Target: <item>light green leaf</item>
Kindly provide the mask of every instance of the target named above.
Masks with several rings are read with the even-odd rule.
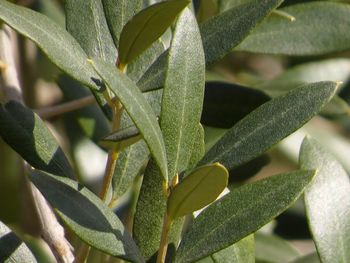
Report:
[[[249,235],[232,245],[220,251],[215,253],[208,257],[201,260],[197,261],[197,263],[233,263],[231,262],[240,263],[255,263],[254,248],[254,235]]]
[[[118,47],[120,35],[121,32],[126,23],[138,12],[142,9],[142,0],[102,0],[103,5],[106,18],[108,25],[116,47]]]
[[[23,262],[30,263],[36,263],[37,261],[32,253],[23,241],[18,238],[14,232],[13,232],[5,225],[0,221],[0,262],[7,263],[19,263]]]
[[[46,171],[56,175],[65,176],[74,178],[74,173],[64,153],[53,136],[44,123],[35,113],[18,102],[12,101],[0,105],[0,134],[4,140],[32,166],[38,169]]]
[[[86,188],[80,185],[76,182],[67,178],[57,178],[39,171],[33,171],[29,176],[32,181],[50,203],[61,218],[75,234],[88,244],[108,254],[134,262],[144,262],[140,253],[132,238],[114,212],[96,196]]]
[[[212,254],[225,248],[254,232],[270,221],[285,210],[295,202],[302,193],[307,185],[312,179],[315,173],[314,171],[300,171],[293,172],[272,177],[239,187],[212,204],[207,208],[195,219],[183,238],[178,249],[175,262],[179,263],[188,262],[192,262]]]
[[[69,75],[93,89],[97,89],[96,84],[92,81],[92,77],[96,79],[97,75],[87,61],[87,55],[73,37],[60,26],[45,16],[38,13],[27,8],[12,4],[10,2],[1,0],[0,3],[0,19],[16,30],[36,43],[48,57],[52,62]]]
[[[191,154],[188,165],[187,170],[188,171],[196,167],[197,163],[202,159],[205,153],[205,143],[204,139],[205,137],[204,130],[203,126],[199,123],[197,126],[197,132],[196,132],[191,151]]]
[[[245,39],[235,50],[245,51],[274,54],[299,55],[315,55],[350,49],[350,37],[348,33],[350,29],[350,5],[325,1],[319,2],[314,2],[298,4],[283,8],[280,10],[294,16],[296,21],[291,21],[282,16],[274,15],[270,16]]]
[[[65,0],[66,26],[68,31],[79,43],[86,53],[91,58],[97,58],[110,63],[115,64],[117,59],[117,51],[110,33],[107,24],[101,0]]]
[[[169,181],[177,174],[186,169],[191,155],[191,151],[194,139],[198,129],[198,124],[200,120],[204,94],[205,74],[205,65],[203,49],[199,31],[196,20],[192,13],[189,9],[185,9],[179,18],[176,25],[173,38],[169,52],[168,65],[163,93],[160,123],[162,130],[167,153],[168,166],[169,172]]]
[[[107,86],[112,90],[123,105],[125,109],[143,136],[162,174],[164,181],[168,181],[168,176],[167,163],[164,143],[159,125],[155,115],[151,107],[137,87],[126,75],[121,73],[115,66],[95,59],[92,64]]]
[[[149,47],[152,43],[160,37],[173,22],[180,12],[189,4],[189,0],[170,0],[153,5],[143,10],[134,16],[124,27],[121,33],[119,43],[119,61],[125,65],[129,63],[133,60]]]
[[[334,157],[330,153],[314,140],[309,138],[305,138],[302,144],[300,154],[300,160],[301,166],[305,169],[317,169],[318,173],[313,182],[307,188],[304,195],[305,205],[310,229],[320,257],[322,262],[350,262],[350,256],[350,181],[348,176],[344,169]]]
[[[193,171],[170,192],[167,203],[167,213],[171,219],[183,216],[198,210],[204,207],[217,199],[217,198],[225,188],[228,182],[228,172],[225,167],[218,163],[216,163],[211,165],[199,167]]]
[[[320,111],[324,105],[326,105],[336,92],[337,84],[333,82],[319,82],[317,83],[309,84],[293,90],[284,95],[274,99],[264,104],[252,112],[234,126],[209,150],[200,163],[203,164],[217,162],[221,163],[230,170],[258,156],[278,142],[299,128]]]
[[[256,259],[262,262],[278,263],[283,262],[290,262],[294,260],[300,256],[300,254],[291,244],[284,240],[274,235],[269,235],[257,232],[255,235],[255,255]]]
[[[203,23],[200,28],[202,36],[206,59],[206,63],[210,64],[232,51],[234,47],[238,45],[258,23],[283,1],[281,0],[253,0],[248,3],[234,7],[221,14],[210,19]]]

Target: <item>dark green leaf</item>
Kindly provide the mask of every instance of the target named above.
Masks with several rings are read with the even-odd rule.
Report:
[[[320,111],[329,101],[335,94],[337,86],[335,82],[317,82],[319,83],[309,84],[293,90],[284,95],[270,101],[264,104],[252,112],[234,126],[209,150],[200,163],[201,164],[216,162],[220,162],[230,170],[248,161],[261,154],[278,142],[299,128]]]
[[[175,218],[180,217],[198,210],[206,206],[217,199],[227,185],[228,179],[228,172],[225,167],[215,162],[214,164],[200,167],[191,172],[191,173],[172,190],[168,198],[167,205],[167,212],[170,218],[174,219]]]
[[[204,130],[203,126],[199,123],[197,126],[197,132],[196,132],[191,151],[191,154],[187,170],[188,171],[196,167],[197,163],[202,159],[205,153],[205,143],[204,139],[205,137]]]
[[[4,140],[32,166],[38,169],[46,171],[56,175],[66,176],[73,178],[74,174],[71,167],[62,150],[49,130],[41,119],[35,113],[18,102],[11,101],[3,105],[0,106],[0,134]]]
[[[138,12],[142,9],[142,0],[102,0],[103,5],[106,18],[108,25],[116,47],[118,47],[120,35],[121,32],[126,23]]]
[[[165,181],[168,181],[168,174],[166,156],[164,143],[159,125],[151,107],[137,87],[126,75],[121,73],[115,66],[95,59],[92,63],[98,73],[105,82],[108,87],[112,90],[123,105],[125,109],[143,136],[150,150],[160,169]]]
[[[317,169],[317,174],[313,182],[307,188],[304,195],[305,205],[310,229],[320,257],[322,262],[350,262],[350,256],[350,181],[348,176],[344,169],[335,158],[313,139],[307,138],[302,143],[300,155],[300,162],[302,167],[306,169]]]
[[[91,58],[98,58],[115,65],[117,57],[117,51],[113,43],[113,40],[109,31],[106,20],[101,0],[65,0],[66,26],[68,31],[79,43],[86,53]]]
[[[167,155],[169,174],[169,180],[179,173],[186,169],[190,158],[193,141],[198,130],[204,95],[205,73],[205,66],[204,55],[199,30],[194,16],[189,9],[185,9],[179,18],[177,22],[168,56],[168,65],[163,93],[160,123],[162,129]]]
[[[231,262],[240,263],[255,263],[254,248],[254,235],[250,235],[230,246],[220,251],[215,253],[208,257],[201,260],[197,261],[197,263],[233,263]]]
[[[296,21],[291,21],[284,17],[275,15],[269,17],[251,34],[237,47],[237,50],[274,54],[299,55],[314,55],[350,49],[350,36],[348,33],[350,29],[350,6],[345,4],[324,1],[314,2],[293,5],[280,10],[294,16]]]
[[[248,2],[252,0],[218,0],[219,4],[219,11],[222,12],[226,11],[236,6],[247,3]]]
[[[256,108],[271,99],[264,93],[257,90],[235,84],[220,82],[206,82],[205,93],[201,122],[205,125],[221,128],[230,128],[240,120]]]
[[[251,184],[245,185],[233,191],[212,204],[199,215],[193,222],[190,228],[181,241],[176,257],[176,262],[192,262],[212,254],[225,248],[254,232],[270,221],[294,203],[302,193],[307,185],[312,179],[315,173],[314,171],[302,171],[298,171],[271,177]]]
[[[131,127],[124,128],[112,133],[104,138],[103,140],[105,141],[109,141],[118,142],[132,138],[138,136],[140,133],[136,126],[129,126]]]
[[[87,61],[87,56],[75,39],[60,26],[46,17],[27,8],[12,4],[7,1],[0,1],[0,19],[3,20],[17,31],[35,42],[49,58],[52,62],[69,75],[93,89],[97,89],[96,84],[92,81],[92,77],[96,78],[97,75],[92,67]]]
[[[144,262],[144,261],[137,247],[129,234],[113,211],[96,196],[86,188],[67,178],[59,178],[37,171],[33,171],[30,175],[31,180],[55,209],[58,214],[61,218],[75,234],[88,244],[106,253],[134,262]]]
[[[207,64],[210,64],[227,54],[244,39],[253,28],[276,7],[283,1],[281,0],[253,0],[248,3],[234,7],[219,15],[208,20],[200,26]]]
[[[7,263],[19,263],[23,262],[30,263],[36,263],[37,261],[34,256],[26,245],[18,238],[14,232],[13,232],[5,225],[0,221],[0,262]]]
[[[134,16],[124,27],[120,35],[119,48],[119,61],[125,65],[129,63],[142,53],[144,51],[155,41],[160,37],[173,22],[180,12],[189,4],[189,0],[169,0],[151,6],[143,10]]]
[[[290,262],[300,256],[300,253],[290,244],[286,241],[274,235],[269,235],[257,232],[255,235],[255,256],[257,260],[264,262],[276,263],[285,262]]]

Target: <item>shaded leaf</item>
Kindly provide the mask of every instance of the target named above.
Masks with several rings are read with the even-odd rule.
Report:
[[[67,176],[73,178],[74,174],[66,157],[57,142],[42,120],[35,113],[18,102],[11,101],[5,104],[1,104],[0,109],[0,134],[4,140],[32,166],[38,169],[46,171],[56,175]]]
[[[201,164],[216,162],[220,162],[230,170],[258,156],[278,142],[299,128],[320,111],[329,101],[334,96],[337,86],[335,82],[319,82],[317,83],[309,84],[293,90],[284,95],[274,99],[264,104],[252,112],[234,126],[209,150],[200,163]]]
[[[205,93],[201,122],[205,125],[220,128],[230,128],[240,120],[256,108],[271,99],[263,92],[257,90],[235,84],[220,82],[206,82]]]
[[[45,16],[38,13],[27,8],[12,4],[7,1],[0,1],[0,19],[5,21],[10,26],[20,33],[27,37],[36,43],[52,62],[69,75],[93,89],[97,89],[97,87],[91,78],[97,76],[97,75],[87,61],[87,56],[76,40],[60,26]]]
[[[171,192],[168,198],[167,205],[167,213],[170,218],[175,218],[180,217],[198,210],[204,207],[217,199],[227,185],[228,179],[228,172],[225,167],[218,163],[213,163],[215,164],[200,167],[191,172],[185,179],[175,186],[175,187]]]
[[[167,163],[164,143],[159,125],[151,107],[137,87],[126,75],[121,73],[114,65],[110,65],[98,60],[94,60],[92,63],[98,73],[105,82],[108,87],[112,90],[123,105],[125,109],[143,136],[148,146],[160,169],[165,181],[168,179]]]
[[[144,262],[140,253],[132,238],[116,215],[96,196],[86,188],[67,178],[59,178],[37,171],[33,171],[29,176],[32,181],[54,208],[61,218],[75,234],[88,244],[108,254],[122,258],[134,262]]]
[[[212,254],[225,248],[254,232],[270,221],[285,210],[297,200],[313,177],[315,173],[314,171],[300,171],[293,172],[272,177],[239,187],[212,204],[201,213],[193,222],[190,228],[181,241],[176,257],[176,262],[192,262]]]
[[[101,0],[66,0],[65,3],[66,25],[68,31],[79,43],[86,53],[91,58],[97,58],[110,63],[115,64],[117,57],[117,51],[110,33],[107,24]]]
[[[197,261],[197,263],[230,263],[234,262],[239,263],[255,263],[254,246],[254,235],[250,235],[230,246],[220,251],[215,253],[208,257],[201,260]]]
[[[0,262],[7,263],[15,263],[17,262],[36,263],[37,261],[32,253],[23,241],[18,238],[14,232],[13,232],[5,225],[0,221]]]
[[[294,260],[300,256],[300,254],[291,244],[284,240],[274,235],[269,235],[257,232],[255,235],[255,256],[257,260],[264,262],[278,263],[283,262],[290,262]]]
[[[177,21],[168,57],[168,64],[162,100],[162,107],[160,119],[160,125],[162,129],[167,155],[169,174],[169,181],[178,173],[184,171],[187,167],[190,158],[193,141],[197,132],[203,103],[205,78],[205,68],[204,55],[199,30],[194,16],[189,9],[185,9]]]
[[[348,50],[350,47],[350,37],[348,33],[350,29],[350,6],[345,4],[324,1],[320,2],[314,2],[298,4],[280,9],[296,18],[293,22],[284,17],[275,15],[269,17],[258,27],[238,46],[235,50],[274,54],[299,55],[312,55],[323,54],[337,51]],[[339,25],[335,29],[334,25]]]
[[[108,149],[113,149],[117,148],[119,152],[120,151],[123,150],[127,147],[139,141],[142,137],[140,134],[139,130],[134,126],[129,126],[131,127],[124,128],[112,133],[103,139],[99,144]]]
[[[305,169],[317,169],[318,173],[313,182],[307,188],[304,195],[305,205],[310,229],[320,257],[322,262],[348,262],[350,259],[350,224],[349,220],[350,214],[350,181],[348,176],[344,169],[332,155],[314,140],[309,138],[305,138],[302,144],[300,154],[300,160],[301,166]]]
[[[124,65],[129,63],[133,60],[149,47],[152,43],[160,37],[173,22],[177,15],[189,4],[189,0],[171,0],[163,2],[151,6],[143,10],[134,16],[124,27],[121,33],[119,43],[119,61]]]
[[[142,9],[142,0],[102,0],[105,15],[109,28],[111,34],[113,38],[115,46],[118,47],[120,35],[121,32],[126,23],[138,12]]]

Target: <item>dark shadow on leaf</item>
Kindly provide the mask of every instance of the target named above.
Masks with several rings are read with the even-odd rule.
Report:
[[[9,259],[9,258],[18,248],[21,244],[23,242],[12,232],[10,232],[0,237],[0,262],[4,262]]]

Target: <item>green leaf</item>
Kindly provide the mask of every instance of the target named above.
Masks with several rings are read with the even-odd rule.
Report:
[[[231,262],[240,263],[255,263],[254,248],[254,235],[249,235],[232,245],[218,252],[213,254],[208,257],[201,260],[197,261],[197,263],[233,263]]]
[[[291,244],[284,240],[274,235],[269,235],[257,232],[255,235],[255,256],[257,260],[264,262],[276,263],[285,262],[290,262],[294,260],[300,256],[300,254]]]
[[[228,184],[228,172],[225,167],[218,163],[216,163],[211,165],[199,167],[193,171],[170,192],[167,203],[167,212],[170,218],[172,219],[183,216],[198,210],[215,201]]]
[[[200,120],[204,94],[205,74],[205,65],[204,56],[200,34],[195,17],[189,9],[185,9],[179,18],[177,22],[169,52],[168,65],[163,93],[160,121],[166,147],[169,173],[169,181],[177,174],[186,169],[190,158],[193,141],[198,130],[198,124]]]
[[[217,162],[221,163],[230,170],[248,161],[261,154],[278,142],[299,128],[320,111],[324,105],[326,105],[336,92],[337,84],[333,82],[320,82],[309,84],[293,90],[284,95],[274,99],[264,104],[252,112],[234,126],[209,150],[200,163],[203,164]]]
[[[226,55],[245,38],[252,29],[275,8],[283,1],[281,0],[253,0],[248,3],[234,7],[223,13],[208,20],[201,25],[201,30],[207,65],[210,64]]]
[[[18,102],[12,101],[0,105],[0,134],[4,140],[32,166],[38,169],[46,171],[56,175],[65,176],[74,178],[74,174],[66,157],[57,142],[42,120],[35,113]]]
[[[67,30],[79,43],[86,53],[91,58],[98,58],[104,61],[114,64],[116,63],[117,55],[117,51],[110,33],[107,24],[101,0],[97,1],[93,0],[67,0],[65,2],[66,24]]]
[[[123,105],[125,109],[143,136],[149,148],[161,171],[163,177],[166,182],[168,179],[168,174],[166,156],[164,143],[159,125],[151,107],[137,87],[126,75],[122,73],[113,65],[95,59],[92,64],[107,86],[112,90]]]
[[[113,190],[113,195],[112,199],[117,200],[124,194],[139,173],[146,164],[149,158],[149,152],[147,146],[143,140],[132,145],[120,153],[116,166],[115,171],[113,178],[112,184]]]
[[[142,0],[102,0],[102,2],[104,9],[105,16],[112,36],[116,47],[118,47],[119,42],[120,34],[122,30],[125,25],[135,14],[141,10],[142,6]]]
[[[251,0],[218,0],[219,4],[219,11],[222,12],[229,10],[229,9],[242,4],[248,3]]]
[[[194,138],[192,147],[191,152],[191,154],[188,165],[187,170],[188,171],[196,167],[198,162],[202,159],[205,153],[205,140],[204,142],[205,137],[204,130],[203,126],[199,123],[197,126],[198,126],[197,131]]]
[[[76,182],[67,178],[57,178],[39,171],[33,171],[29,176],[32,181],[54,208],[60,217],[75,234],[88,244],[108,254],[122,258],[134,262],[144,262],[140,253],[132,238],[114,212],[96,196],[86,188],[80,185]]]
[[[313,253],[300,257],[297,259],[291,262],[292,263],[319,263],[321,262],[319,258],[317,253],[315,253],[317,252]]]
[[[221,128],[230,128],[248,114],[259,106],[271,99],[271,98],[261,91],[235,84],[214,81],[212,82],[206,82],[205,93],[201,121],[204,125]]]
[[[23,241],[18,238],[14,232],[13,232],[5,225],[0,221],[0,262],[7,263],[25,262],[28,263],[36,263],[37,261],[32,253]]]
[[[192,262],[212,254],[229,246],[257,230],[281,213],[294,203],[302,193],[307,185],[312,179],[315,173],[314,171],[300,171],[293,172],[272,177],[239,187],[212,204],[207,208],[195,219],[183,238],[178,249],[175,262],[179,263],[188,262]]]
[[[180,12],[189,4],[189,0],[171,0],[163,2],[151,6],[143,10],[134,16],[124,27],[121,33],[119,43],[119,61],[125,65],[129,63],[133,60],[149,47],[152,43],[160,37],[173,22]]]
[[[345,4],[324,1],[320,2],[313,2],[294,5],[280,9],[296,18],[295,21],[291,21],[282,16],[274,15],[269,17],[258,27],[238,46],[236,50],[262,53],[294,55],[316,55],[345,50],[350,49],[350,37],[348,33],[350,29],[350,6]],[[335,29],[333,25],[339,25]]]
[[[350,262],[350,256],[350,181],[348,176],[344,169],[334,157],[330,153],[314,140],[306,137],[301,145],[300,158],[301,167],[308,169],[317,169],[318,173],[313,182],[307,188],[304,195],[305,205],[310,229],[318,252],[322,262]]]
[[[92,78],[96,78],[97,75],[87,61],[87,56],[75,39],[60,26],[45,16],[38,13],[27,8],[12,4],[7,1],[0,1],[0,19],[16,30],[36,43],[52,62],[69,75],[93,89],[97,89],[96,85],[92,80]]]
[[[112,133],[104,138],[103,139],[100,143],[103,147],[110,149],[117,147],[119,151],[120,151],[133,144],[139,141],[142,137],[140,134],[138,129],[134,126],[129,126],[131,127],[124,128]]]

